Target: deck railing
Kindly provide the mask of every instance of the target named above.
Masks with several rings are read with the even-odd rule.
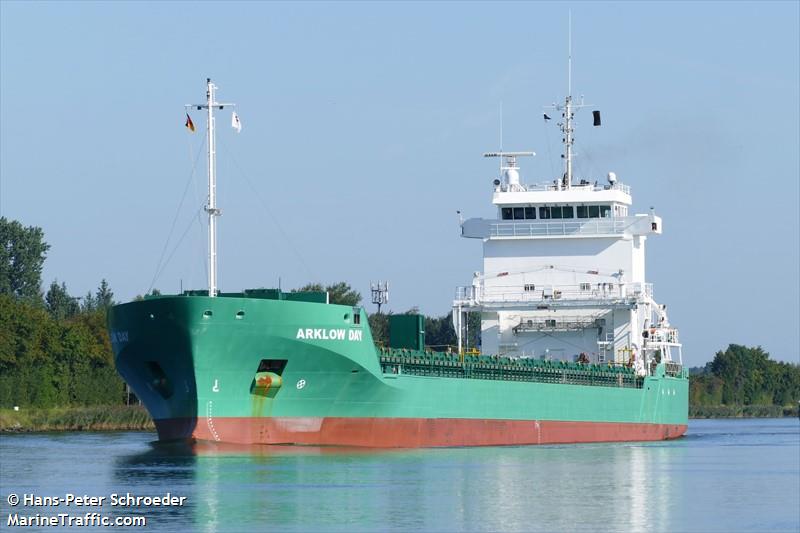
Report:
[[[572,184],[571,189],[576,190],[603,191],[601,190],[618,190],[630,196],[631,192],[631,187],[622,183],[618,182],[611,184],[602,184],[582,183]],[[552,182],[542,182],[540,183],[528,184],[524,185],[525,191],[556,191],[560,189]]]
[[[580,219],[537,221],[513,221],[493,223],[489,224],[489,237],[526,237],[549,236],[580,235],[616,235],[623,234],[632,221],[625,218]]]
[[[623,283],[605,282],[603,283],[586,283],[575,285],[541,285],[521,282],[519,287],[497,287],[481,285],[474,285],[457,287],[455,297],[456,301],[473,304],[490,303],[554,303],[560,301],[584,301],[607,302],[623,300],[638,300],[642,298],[653,298],[653,285],[649,283]],[[533,287],[528,290],[524,290],[524,286]]]
[[[401,350],[384,350],[380,357],[380,363],[384,374],[447,377],[452,378],[532,382],[592,386],[631,388],[641,388],[644,380],[627,367],[542,361],[537,360],[488,357],[471,357],[461,360],[459,356],[435,353],[405,352]]]

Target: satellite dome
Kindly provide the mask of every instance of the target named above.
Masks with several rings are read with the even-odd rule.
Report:
[[[615,173],[613,172],[608,172],[607,177],[608,182],[612,184],[616,183],[617,179],[617,177]]]

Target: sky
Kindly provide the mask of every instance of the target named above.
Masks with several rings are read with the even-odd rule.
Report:
[[[127,301],[155,286],[164,293],[206,286],[205,221],[198,217],[205,200],[204,116],[191,112],[199,133],[187,132],[183,104],[204,102],[206,77],[216,81],[219,101],[236,103],[243,127],[240,135],[227,126],[231,117],[225,109],[218,120],[219,270],[222,291],[346,280],[363,294],[369,310],[370,281],[390,281],[390,309],[401,312],[415,306],[428,315],[448,313],[456,286],[468,284],[481,265],[481,241],[459,238],[458,209],[467,217],[495,217],[490,197],[498,163],[480,154],[500,148],[501,130],[505,150],[535,150],[537,157],[521,160],[523,184],[550,180],[560,172],[560,136],[554,124],[542,121],[543,106],[562,100],[567,90],[568,15],[572,12],[573,94],[602,111],[603,127],[592,128],[589,110],[577,114],[575,174],[595,180],[612,171],[633,190],[634,212],[654,211],[664,219],[664,234],[648,240],[647,277],[681,333],[685,364],[702,365],[730,343],[762,346],[776,359],[797,362],[800,342],[800,115],[800,2],[780,2],[337,3],[333,2],[0,2],[0,215],[42,228],[50,247],[42,278],[46,287],[57,278],[75,295],[87,294],[107,278],[117,300]]]

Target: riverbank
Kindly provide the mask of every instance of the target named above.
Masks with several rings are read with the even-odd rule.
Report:
[[[689,411],[689,418],[694,419],[723,418],[769,418],[798,417],[798,406],[754,405],[715,405],[711,406],[690,406]]]
[[[11,409],[0,409],[0,431],[11,432],[70,431],[106,431],[129,430],[154,430],[154,425],[149,415],[143,406],[98,406],[76,407],[46,408],[21,408],[18,412]]]
[[[149,415],[143,406],[100,406],[52,408],[48,409],[36,408],[23,408],[18,411],[10,409],[0,409],[0,432],[84,431],[155,431],[154,425]],[[798,408],[774,406],[726,406],[690,406],[689,418],[694,419],[723,418],[767,418],[798,417]]]

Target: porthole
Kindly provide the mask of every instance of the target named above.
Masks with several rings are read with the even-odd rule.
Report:
[[[213,314],[214,313],[210,310],[205,310],[203,313],[203,318],[211,318]]]
[[[349,313],[345,313],[343,317],[343,319],[345,322],[349,322],[350,318],[350,317]]]
[[[243,319],[245,315],[245,311],[241,310],[236,313],[235,318],[241,320],[239,319]]]

